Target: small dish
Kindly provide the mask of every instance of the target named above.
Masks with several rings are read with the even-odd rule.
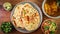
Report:
[[[42,8],[43,12],[47,17],[55,19],[60,18],[60,16],[53,17],[53,16],[48,15],[45,11],[44,6],[47,0],[44,0],[42,4]]]
[[[57,25],[54,19],[48,19],[44,20],[41,26],[41,29],[44,34],[52,34],[56,33],[57,29]]]

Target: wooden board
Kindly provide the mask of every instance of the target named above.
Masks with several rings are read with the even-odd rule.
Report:
[[[42,4],[43,0],[0,0],[0,5],[3,5],[4,2],[10,2],[14,7],[17,3],[25,1],[30,1],[36,3],[40,8],[42,12]],[[1,24],[1,23],[6,21],[10,21],[10,16],[11,12],[9,12],[5,11],[1,6],[0,9],[0,26]],[[28,34],[43,34],[43,31],[42,33],[41,28],[38,28],[37,30],[31,33]],[[60,19],[55,20],[57,21],[57,24],[58,28],[56,29],[58,29],[56,33],[57,34],[59,34],[60,32]],[[23,33],[22,33],[14,29],[11,33],[8,34],[25,34]],[[43,20],[48,19],[50,18],[46,17],[43,13]],[[1,30],[0,33],[0,34],[4,34]]]

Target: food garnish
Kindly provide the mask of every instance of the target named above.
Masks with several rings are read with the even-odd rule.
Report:
[[[12,22],[3,22],[1,26],[1,30],[5,33],[8,33],[12,31],[13,27],[14,26],[10,23]]]
[[[3,5],[4,9],[8,11],[9,11],[13,8],[12,7],[11,3],[7,2],[6,1]]]

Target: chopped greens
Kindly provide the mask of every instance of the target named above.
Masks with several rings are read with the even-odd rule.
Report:
[[[24,10],[24,14],[26,14],[26,10]]]
[[[55,32],[54,31],[50,31],[50,34],[55,34]]]
[[[44,28],[45,30],[49,30],[49,26],[45,26]]]
[[[50,31],[55,31],[56,27],[56,25],[53,21],[52,24],[50,26]]]
[[[26,14],[25,10],[24,13],[25,14]]]
[[[13,28],[12,24],[9,22],[3,22],[1,26],[1,30],[6,33],[11,32]]]
[[[53,24],[51,25],[56,26],[56,23],[54,22],[51,23]]]

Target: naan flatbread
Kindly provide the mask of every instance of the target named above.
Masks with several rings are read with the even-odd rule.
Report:
[[[13,16],[16,18],[14,20],[18,28],[19,27],[23,28],[23,26],[26,30],[30,31],[35,30],[38,28],[40,21],[40,16],[38,12],[34,7],[33,9],[33,5],[32,7],[29,3],[25,3],[24,5],[18,5],[15,10]]]

